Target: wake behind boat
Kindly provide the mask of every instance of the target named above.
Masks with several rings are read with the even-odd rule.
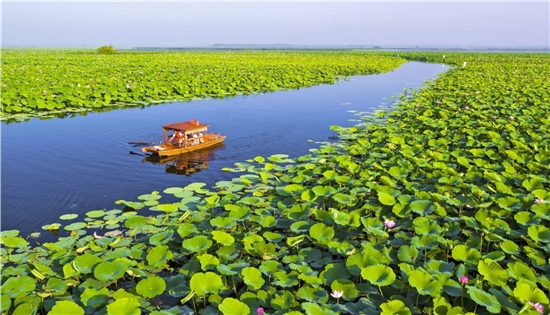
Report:
[[[169,124],[163,126],[164,136],[164,142],[158,145],[145,147],[140,150],[145,153],[151,153],[160,157],[164,157],[178,155],[210,147],[220,143],[227,137],[223,135],[211,133],[209,135],[207,132],[209,125],[201,124],[197,120],[193,119],[188,122],[181,122]],[[170,131],[173,134],[169,135]]]

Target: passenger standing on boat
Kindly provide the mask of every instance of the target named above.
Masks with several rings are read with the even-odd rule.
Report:
[[[205,142],[204,140],[204,136],[203,132],[200,132],[198,136],[199,136],[199,141],[200,143],[204,143]]]
[[[194,132],[193,137],[193,144],[198,144],[199,140],[196,138],[198,137],[196,132],[195,134]]]

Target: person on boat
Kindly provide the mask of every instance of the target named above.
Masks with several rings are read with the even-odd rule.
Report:
[[[193,144],[198,144],[199,142],[198,138],[197,133],[194,133],[193,136]]]
[[[198,134],[199,140],[200,143],[204,143],[205,142],[204,140],[204,136],[203,132],[201,132]]]

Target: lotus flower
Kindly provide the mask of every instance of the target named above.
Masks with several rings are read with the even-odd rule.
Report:
[[[466,110],[469,110],[469,106],[467,106],[463,108]]]
[[[335,292],[331,293],[331,296],[338,299],[342,297],[343,295],[343,291],[333,291]]]
[[[260,308],[257,308],[256,312],[258,315],[262,315],[266,312],[265,311],[263,307],[258,307]]]
[[[459,281],[463,284],[467,284],[469,280],[470,279],[466,276],[461,276],[459,279]]]
[[[387,228],[391,228],[395,227],[396,224],[394,220],[386,219],[384,222],[384,226]]]
[[[529,300],[530,305],[534,307],[537,311],[538,313],[543,314],[544,312],[544,307],[541,303],[537,302],[538,303],[534,303],[530,301]]]
[[[535,199],[534,203],[536,204],[543,203],[547,203],[547,201],[543,199]]]

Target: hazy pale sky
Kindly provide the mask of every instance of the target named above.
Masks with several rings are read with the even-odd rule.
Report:
[[[521,2],[384,2],[255,2],[205,2],[201,3],[179,2],[150,3],[144,2],[119,2],[115,3],[99,2],[3,2],[2,7],[2,46],[38,46],[42,47],[59,46],[69,47],[96,46],[111,44],[116,47],[149,46],[208,46],[216,43],[235,44],[267,44],[282,43],[298,45],[411,45],[482,46],[550,46],[550,5],[548,1],[531,3]]]

